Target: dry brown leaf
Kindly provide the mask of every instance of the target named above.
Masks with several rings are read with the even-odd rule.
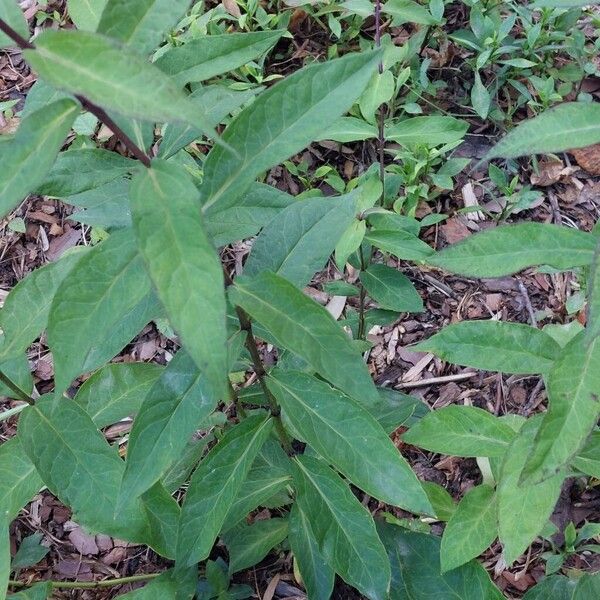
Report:
[[[538,173],[532,173],[530,177],[530,181],[533,185],[542,186],[549,186],[557,182],[563,176],[564,164],[559,160],[543,160],[538,163]]]
[[[579,166],[592,175],[600,175],[600,144],[596,144],[583,148],[573,149],[569,151],[574,157]]]
[[[228,14],[237,18],[241,18],[241,12],[235,0],[222,0],[222,4]]]

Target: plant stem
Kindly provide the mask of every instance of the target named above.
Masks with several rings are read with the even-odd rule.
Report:
[[[240,325],[241,330],[246,333],[246,340],[245,344],[251,358],[255,372],[264,395],[269,402],[270,412],[274,418],[275,426],[278,436],[282,445],[288,454],[292,454],[293,450],[290,438],[285,430],[281,417],[281,410],[276,399],[267,386],[265,378],[267,374],[264,367],[256,342],[253,332],[251,320],[248,314],[241,307],[237,306],[235,308]],[[233,284],[233,280],[224,268],[225,281],[227,285]]]
[[[385,176],[384,159],[385,137],[384,129],[385,121],[385,106],[381,105],[378,110],[378,143],[379,165],[379,171],[382,188],[382,201],[385,196]],[[375,5],[375,43],[377,48],[381,48],[381,0],[376,0]],[[383,72],[383,61],[379,61],[378,69],[380,76]]]
[[[96,582],[60,582],[56,581],[42,582],[34,582],[37,583],[50,583],[53,589],[92,589],[119,586],[131,583],[146,581],[157,577],[162,573],[153,573],[105,580]],[[31,585],[15,580],[9,580],[9,586],[17,588],[25,588]]]
[[[5,411],[0,413],[0,422],[7,420],[12,417],[21,412],[30,404],[24,403]]]
[[[0,370],[0,381],[10,389],[15,395],[15,399],[21,400],[25,402],[30,405],[35,405],[35,399],[28,394],[22,389],[5,374]]]
[[[131,139],[108,115],[105,110],[90,101],[82,95],[75,95],[76,99],[79,101],[83,108],[93,114],[111,130],[114,134],[125,146],[145,167],[150,168],[151,164],[151,158],[131,140]],[[13,40],[19,48],[23,50],[28,49],[35,50],[35,46],[8,25],[4,20],[0,19],[0,30]]]
[[[228,379],[228,385],[230,398],[235,405],[237,414],[243,418],[247,417],[243,404],[240,400],[237,392],[230,381]]]

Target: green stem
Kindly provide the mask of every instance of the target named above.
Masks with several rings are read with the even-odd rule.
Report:
[[[240,307],[236,305],[235,309],[240,325],[241,330],[246,333],[246,339],[245,344],[251,358],[255,372],[264,395],[268,401],[271,413],[274,419],[275,428],[282,445],[288,454],[292,454],[293,450],[291,441],[283,425],[281,417],[281,410],[276,399],[267,386],[265,378],[267,374],[264,367],[256,342],[253,332],[250,316]],[[233,285],[233,280],[224,268],[223,268],[225,280],[227,285]]]
[[[243,403],[240,400],[236,390],[231,383],[231,381],[228,381],[229,393],[231,401],[235,404],[237,415],[244,418],[247,416]]]
[[[50,583],[53,589],[92,589],[119,586],[131,583],[146,581],[157,577],[162,573],[155,573],[151,574],[138,575],[127,577],[111,579],[95,582],[61,582],[55,581],[43,582],[34,582],[37,583]],[[9,586],[16,588],[23,588],[30,587],[30,584],[14,580],[9,580]]]
[[[7,387],[15,394],[14,398],[25,402],[30,405],[35,405],[35,399],[28,394],[22,389],[10,378],[4,373],[0,370],[0,381]]]
[[[22,404],[0,413],[0,422],[7,420],[17,414],[23,411],[29,404],[27,403]]]

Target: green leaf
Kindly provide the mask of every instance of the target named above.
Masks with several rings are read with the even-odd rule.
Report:
[[[250,255],[245,264],[244,273],[251,276],[266,270],[273,271],[301,288],[308,284],[314,274],[323,268],[341,236],[353,220],[356,212],[356,193],[334,198],[312,198],[294,203],[278,214],[262,231],[254,242]]]
[[[2,483],[0,490],[0,513],[6,513],[9,521],[15,518],[21,509],[42,487],[43,483],[34,466],[21,446],[20,437],[16,436],[0,444],[0,479]]]
[[[423,301],[409,278],[394,268],[381,264],[371,264],[367,270],[360,273],[360,279],[368,294],[378,303],[381,308],[401,312],[423,312]]]
[[[587,313],[586,331],[585,335],[588,343],[600,335],[600,238],[597,243],[592,263],[591,264],[587,286],[587,302],[588,306]]]
[[[202,422],[214,409],[218,398],[208,394],[206,378],[186,352],[180,350],[171,361],[147,394],[134,421],[129,438],[125,471],[121,487],[121,501],[126,501],[128,497],[135,497],[140,495],[158,481],[168,468],[184,450],[193,433],[199,428]]]
[[[562,471],[540,483],[521,486],[519,482],[527,459],[528,452],[532,445],[541,421],[537,418],[530,418],[525,423],[507,451],[504,458],[497,488],[498,510],[498,530],[499,538],[503,545],[503,556],[508,566],[514,562],[540,533],[546,524],[554,508],[560,492],[565,473]]]
[[[346,484],[323,462],[307,456],[300,456],[295,461],[294,478],[299,509],[305,514],[324,559],[346,582],[356,588],[370,600],[384,600],[387,596],[390,578],[389,564],[382,544],[378,537],[371,515],[352,493]]]
[[[468,128],[468,122],[447,116],[424,116],[405,119],[386,128],[385,138],[405,146],[423,144],[431,147],[443,144],[453,143],[463,138]]]
[[[557,269],[568,269],[579,266],[589,265],[592,261],[596,240],[592,234],[567,227],[532,222],[503,226],[472,235],[464,240],[450,246],[427,259],[427,263],[453,273],[473,277],[500,277],[518,272],[531,266],[548,265]]]
[[[348,394],[366,404],[378,402],[378,395],[365,364],[347,336],[326,310],[304,294],[291,283],[279,276],[269,272],[264,272],[253,278],[238,278],[230,290],[230,300],[244,309],[266,329],[280,347],[287,349],[303,358],[319,373]]]
[[[256,95],[257,89],[234,91],[224,86],[216,85],[198,88],[189,97],[190,101],[199,103],[206,107],[206,116],[207,122],[211,127],[215,127],[224,120],[226,116]],[[202,135],[202,131],[195,127],[183,124],[172,123],[165,126],[158,154],[160,158],[167,159]]]
[[[482,82],[479,72],[475,72],[473,85],[471,91],[471,104],[477,115],[482,119],[486,119],[491,107],[491,101],[492,99],[490,93]]]
[[[133,541],[142,541],[145,524],[141,510],[132,503],[127,509],[115,516],[115,503],[124,466],[123,462],[96,428],[87,414],[74,402],[63,400],[58,402],[45,398],[37,401],[35,406],[29,407],[21,414],[18,433],[21,443],[49,490],[74,511],[74,520],[93,530]]]
[[[391,562],[392,578],[390,600],[425,600],[453,598],[464,600],[503,600],[504,596],[493,584],[484,567],[474,560],[451,571],[442,574],[440,566],[440,537],[405,530],[395,525],[378,522],[378,531],[382,539]]]
[[[460,501],[456,510],[448,522],[443,534],[440,551],[442,572],[447,572],[466,563],[470,560],[478,556],[493,542],[497,534],[497,510],[494,489],[486,485],[479,485],[469,490]]]
[[[573,466],[586,474],[600,479],[600,432],[596,431],[591,434],[587,440],[583,448],[574,459],[572,463]]]
[[[326,128],[325,131],[320,134],[316,141],[327,140],[333,140],[341,143],[345,143],[370,139],[377,138],[378,134],[377,128],[364,120],[354,117],[342,117]]]
[[[381,73],[377,72],[372,75],[369,83],[360,98],[358,103],[361,113],[366,120],[371,123],[375,123],[375,114],[380,105],[391,100],[394,94],[395,88],[395,81],[393,73],[389,70],[385,70]]]
[[[403,441],[424,448],[430,451],[449,455],[469,457],[485,456],[490,457],[503,455],[506,451],[515,434],[512,428],[497,417],[480,408],[465,406],[451,405],[431,412],[410,427],[409,431],[403,434]]]
[[[140,250],[161,301],[175,330],[179,333],[184,347],[206,377],[207,395],[217,400],[226,396],[227,361],[226,332],[226,310],[223,275],[220,260],[205,232],[196,189],[182,167],[161,160],[153,162],[151,169],[146,169],[133,179],[131,187],[131,204],[134,227]]]
[[[445,488],[440,485],[433,482],[426,481],[422,483],[422,485],[434,510],[435,517],[441,521],[448,521],[456,511],[457,506],[455,501]]]
[[[182,508],[177,545],[177,563],[190,566],[206,558],[209,554],[216,538],[258,452],[268,436],[272,427],[272,420],[257,415],[247,418],[227,432],[220,441],[203,460],[192,476]]]
[[[530,374],[547,373],[560,355],[561,349],[551,336],[540,330],[524,324],[490,320],[465,321],[445,327],[438,333],[413,347],[417,351],[430,352],[449,362],[484,370],[521,374]]]
[[[22,352],[0,362],[0,368],[4,374],[8,377],[27,394],[31,394],[33,390],[34,384],[28,359],[26,353]],[[20,399],[11,388],[4,383],[0,381],[0,395],[17,400]]]
[[[265,506],[265,503],[271,504],[270,500],[275,497],[287,486],[291,479],[289,472],[279,467],[270,465],[263,467],[253,467],[248,474],[235,501],[226,516],[222,531],[227,531],[239,523],[252,511],[260,506]]]
[[[130,230],[122,230],[115,233],[80,259],[60,286],[53,300],[48,321],[48,344],[53,353],[55,372],[55,389],[58,397],[68,387],[73,379],[82,373],[93,370],[117,354],[157,313],[158,307],[151,291],[151,285]]]
[[[21,543],[11,563],[11,570],[14,570],[32,566],[36,564],[46,556],[49,551],[48,547],[40,544],[42,537],[42,533],[35,533],[24,538]]]
[[[534,445],[530,452],[522,474],[522,481],[532,483],[538,482],[554,475],[568,465],[581,449],[597,423],[600,412],[600,337],[595,338],[588,344],[584,335],[581,334],[567,345],[547,377],[546,385],[549,401],[549,407],[536,434]]]
[[[52,590],[52,586],[50,582],[44,582],[42,583],[38,583],[15,594],[11,594],[6,597],[6,600],[45,600],[50,597]]]
[[[164,38],[167,30],[176,25],[178,21],[185,13],[189,5],[189,0],[108,0],[102,14],[97,28],[98,32],[120,41],[144,55],[148,54],[157,47]]]
[[[0,312],[0,325],[4,333],[4,342],[0,347],[0,361],[22,354],[46,327],[51,303],[58,288],[71,271],[80,258],[85,255],[86,249],[79,248],[75,251],[71,251],[58,261],[37,269],[19,282],[9,293]]]
[[[175,460],[166,471],[164,475],[161,479],[161,483],[169,493],[174,493],[187,482],[193,470],[200,461],[208,444],[214,441],[214,436],[208,433],[198,440],[194,435],[187,443],[183,451]]]
[[[335,248],[335,261],[338,268],[343,273],[345,265],[349,258],[355,251],[359,249],[363,241],[366,231],[366,223],[364,220],[354,219],[342,235]]]
[[[0,597],[5,598],[10,576],[10,567],[11,557],[10,546],[9,527],[10,523],[8,515],[3,508],[0,512]]]
[[[105,366],[94,373],[79,389],[74,399],[89,415],[97,427],[101,428],[115,423],[138,412],[148,392],[164,370],[160,365],[149,363],[113,363]]]
[[[84,95],[88,100],[126,116],[161,122],[175,121],[189,123],[212,135],[211,131],[205,124],[205,115],[203,110],[189,100],[177,84],[158,68],[131,51],[126,51],[116,42],[104,36],[83,31],[69,30],[45,30],[36,40],[36,50],[24,50],[25,58],[41,77],[57,88],[76,94]]]
[[[340,471],[354,484],[381,501],[418,513],[433,514],[433,510],[415,474],[381,427],[365,408],[350,398],[321,381],[305,373],[290,371],[272,371],[267,380],[267,385],[282,407],[283,413],[300,437]]]
[[[575,589],[577,585],[577,581],[560,575],[554,575],[544,578],[541,582],[529,589],[523,597],[523,600],[574,600]]]
[[[318,546],[307,514],[296,501],[292,507],[289,518],[289,543],[302,578],[302,582],[307,592],[307,596],[313,600],[329,600],[333,591],[335,572],[327,563]]]
[[[209,79],[242,66],[267,52],[283,34],[284,30],[268,30],[245,33],[230,33],[222,35],[206,35],[190,40],[182,46],[171,48],[158,59],[155,64],[182,86],[189,82],[196,82]]]
[[[251,525],[241,525],[223,535],[223,540],[227,546],[230,560],[229,565],[229,572],[232,574],[250,567],[262,561],[272,549],[279,544],[288,536],[288,520],[281,518],[271,518],[266,520],[256,521]]]
[[[187,569],[175,571],[171,569],[164,572],[154,579],[147,583],[142,587],[122,595],[117,596],[116,599],[121,600],[190,600],[194,595],[197,583],[198,576],[196,567]]]
[[[271,186],[259,183],[253,183],[239,200],[237,205],[228,209],[219,212],[212,216],[206,215],[206,224],[207,230],[216,246],[221,246],[253,236],[264,226],[268,224],[277,214],[292,203],[297,201],[296,198]]]
[[[69,16],[78,29],[90,31],[95,31],[101,18],[102,12],[108,0],[67,0],[67,5]]]
[[[382,7],[382,11],[392,16],[394,26],[399,26],[405,23],[415,23],[423,25],[430,25],[438,22],[424,6],[412,0],[388,0]]]
[[[24,38],[28,40],[30,36],[27,21],[26,21],[22,10],[15,0],[0,0],[0,17],[13,29]],[[0,48],[9,47],[15,47],[16,45],[14,41],[3,33],[0,32]]]
[[[382,251],[390,253],[400,259],[420,261],[426,259],[434,253],[434,250],[427,244],[414,235],[404,230],[378,230],[372,230],[365,236],[365,240]]]
[[[76,102],[64,99],[53,103],[23,119],[14,138],[0,145],[0,159],[3,175],[0,181],[0,216],[5,216],[19,204],[42,180],[51,167],[63,143],[80,108]]]
[[[203,210],[212,215],[235,205],[243,192],[258,175],[299,151],[316,138],[325,127],[351,107],[366,85],[380,58],[380,52],[374,51],[353,54],[334,60],[308,66],[287,77],[263,93],[228,126],[221,138],[232,150],[223,145],[213,147],[204,164],[204,182],[201,189]]]
[[[378,388],[379,399],[377,403],[366,407],[369,412],[373,415],[388,434],[392,433],[400,426],[404,424],[412,424],[412,420],[417,420],[429,413],[429,408],[424,402],[417,398],[389,388]]]
[[[88,191],[100,193],[95,190],[103,185],[123,177],[137,166],[136,162],[113,152],[98,148],[81,148],[60,153],[53,167],[36,190],[37,194],[50,196],[63,199]]]
[[[568,102],[550,109],[534,118],[526,120],[513,129],[499,142],[492,149],[486,156],[486,160],[497,157],[512,158],[530,154],[558,152],[575,148],[585,147],[600,142],[600,106],[594,103]]]

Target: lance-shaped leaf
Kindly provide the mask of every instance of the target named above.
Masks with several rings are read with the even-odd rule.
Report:
[[[407,119],[390,126],[385,129],[385,138],[393,141],[402,145],[425,144],[431,147],[442,144],[452,143],[462,139],[468,128],[468,123],[464,120],[448,116],[422,116]]]
[[[227,531],[244,519],[254,509],[267,503],[271,505],[271,500],[289,484],[292,476],[285,470],[271,465],[267,467],[253,467],[244,482],[238,496],[227,514],[222,531]],[[287,496],[287,502],[292,501]]]
[[[565,347],[561,356],[548,375],[546,385],[549,401],[549,407],[536,434],[534,445],[530,452],[522,474],[523,482],[534,483],[552,476],[567,466],[582,448],[597,423],[600,412],[600,338],[596,337],[589,343],[581,333]]]
[[[365,240],[374,246],[401,259],[422,261],[435,252],[432,248],[416,236],[404,230],[391,230],[377,229],[371,231],[365,236]]]
[[[55,102],[24,118],[14,138],[0,145],[0,162],[2,166],[2,177],[0,181],[0,216],[4,216],[17,206],[42,180],[52,165],[80,109],[78,103],[66,99]]]
[[[269,519],[256,521],[251,525],[243,524],[231,530],[222,537],[228,549],[229,557],[229,572],[234,573],[250,567],[262,561],[273,548],[279,544],[288,536],[288,523],[286,519],[280,518],[271,518]]]
[[[478,556],[493,542],[497,534],[497,511],[495,493],[492,487],[485,485],[479,485],[469,490],[462,499],[447,524],[443,534],[440,552],[442,572],[446,572],[460,566]]]
[[[36,40],[36,50],[24,50],[26,59],[41,77],[57,88],[76,94],[84,95],[88,100],[127,116],[161,122],[175,121],[187,122],[200,128],[208,134],[213,134],[205,123],[204,110],[190,101],[176,83],[157,67],[147,62],[134,52],[125,50],[120,44],[104,36],[84,31],[68,30],[46,30]]]
[[[77,403],[68,400],[56,401],[48,397],[43,397],[37,401],[35,406],[27,408],[20,417],[18,435],[22,446],[48,489],[73,510],[75,520],[92,532],[100,532],[133,542],[148,544],[163,556],[174,557],[174,537],[171,530],[170,537],[163,537],[163,530],[150,525],[147,513],[159,513],[162,525],[177,522],[179,511],[176,503],[160,485],[156,485],[142,500],[134,498],[116,515],[115,511],[120,483],[125,465],[115,450],[111,448],[89,417]]]
[[[600,141],[600,106],[594,103],[578,102],[571,102],[562,104],[548,110],[534,118],[526,120],[513,129],[493,147],[486,157],[486,160],[497,157],[512,158],[524,155],[556,152],[589,146]]]
[[[600,432],[596,431],[591,434],[587,440],[584,446],[572,462],[572,465],[581,471],[586,474],[600,479]]]
[[[327,311],[285,279],[271,272],[264,272],[253,278],[239,278],[230,291],[230,298],[233,303],[239,305],[264,327],[280,347],[288,349],[306,360],[315,370],[349,395],[366,404],[378,402],[379,398],[375,387],[365,364],[347,336]]]
[[[199,208],[196,188],[181,166],[158,160],[133,179],[131,187],[131,205],[134,227],[139,247],[160,299],[174,328],[180,335],[183,345],[206,378],[207,394],[217,400],[225,394],[227,372],[226,311],[223,275],[220,261],[204,229],[203,221]]]
[[[318,140],[333,140],[341,143],[345,143],[364,140],[378,137],[378,132],[377,127],[368,123],[362,119],[354,117],[342,117],[326,128],[326,130],[319,135]]]
[[[584,600],[584,598],[578,598],[575,595],[575,590],[578,584],[578,580],[571,579],[567,577],[559,575],[552,575],[543,578],[538,584],[529,589],[522,600],[547,600],[551,598],[553,600]]]
[[[97,427],[102,428],[136,414],[149,391],[164,370],[162,366],[152,363],[137,363],[111,363],[96,371],[79,389],[74,399],[89,415]]]
[[[204,182],[201,189],[204,212],[213,214],[235,205],[246,188],[261,173],[299,151],[316,138],[325,127],[348,110],[364,89],[380,58],[379,52],[373,51],[348,56],[320,64],[311,65],[287,77],[260,95],[253,104],[240,113],[224,131],[223,140],[230,147],[214,146],[204,164]]]
[[[166,73],[173,77],[176,82],[182,86],[189,82],[196,82],[205,80],[235,69],[262,55],[274,45],[284,32],[283,30],[267,31],[243,33],[230,33],[222,35],[206,35],[189,41],[182,46],[169,49],[154,63]]]
[[[102,12],[108,0],[67,0],[67,5],[69,16],[79,30],[95,31],[101,18]]]
[[[384,309],[400,312],[423,312],[423,301],[408,277],[401,273],[397,269],[381,264],[373,264],[360,273],[360,279],[368,294]]]
[[[9,26],[26,39],[29,39],[29,30],[27,22],[25,19],[23,11],[18,4],[16,0],[0,0],[0,16]],[[0,48],[17,46],[15,42],[5,34],[0,32]]]
[[[316,272],[322,269],[343,233],[353,220],[356,212],[356,194],[349,194],[335,198],[313,198],[294,203],[277,215],[261,232],[255,241],[244,269],[246,275],[255,275],[266,270],[275,272],[302,289],[308,283]]]
[[[378,521],[377,528],[388,554],[391,565],[392,576],[389,600],[429,600],[435,598],[470,600],[503,600],[504,596],[492,582],[484,567],[476,561],[472,561],[449,572],[441,573],[440,562],[440,537],[411,531],[404,528]]]
[[[151,285],[131,232],[126,229],[113,234],[105,241],[94,248],[79,260],[56,292],[50,311],[48,322],[48,344],[53,353],[55,370],[55,386],[57,395],[61,394],[76,376],[96,368],[118,353],[157,313],[159,308],[151,290]]]
[[[206,227],[216,246],[222,246],[255,235],[261,228],[269,223],[278,213],[298,199],[271,186],[259,183],[253,183],[239,200],[237,205],[212,215],[206,215]]]
[[[522,324],[490,320],[466,321],[447,326],[438,333],[415,346],[416,351],[430,352],[452,363],[486,370],[520,374],[533,374],[546,373],[550,370],[561,351],[560,346],[546,333],[533,327]]]
[[[472,235],[462,241],[452,245],[427,259],[427,263],[453,273],[474,277],[499,277],[512,274],[532,266],[547,265],[557,269],[568,269],[579,266],[586,266],[592,262],[596,241],[594,234],[567,227],[532,222],[503,226]]]
[[[537,416],[527,420],[505,454],[497,488],[498,510],[498,530],[499,538],[503,545],[503,555],[508,566],[519,557],[540,533],[546,524],[556,504],[566,472],[562,470],[557,474],[537,484],[520,485],[519,481],[527,459],[528,452],[532,445],[541,421]]]
[[[87,249],[79,248],[73,250],[58,261],[35,270],[16,285],[9,293],[0,312],[0,324],[4,333],[4,342],[0,347],[0,360],[11,358],[24,352],[46,327],[50,308],[53,298],[59,286],[68,275],[80,258],[86,254]]]
[[[88,191],[95,191],[103,185],[121,178],[137,167],[138,163],[119,154],[98,148],[80,148],[60,153],[52,168],[41,184],[36,189],[37,194],[61,198],[67,198]]]
[[[302,456],[295,460],[294,478],[299,508],[306,514],[321,553],[328,564],[349,584],[355,587],[370,600],[384,600],[387,596],[390,579],[390,569],[383,545],[378,537],[372,517],[337,474],[323,462],[312,457]]]
[[[205,108],[207,121],[210,126],[214,127],[223,121],[226,116],[256,95],[261,88],[241,91],[234,91],[222,85],[210,85],[212,86],[200,87],[189,96],[190,101],[201,103]],[[198,128],[184,124],[172,123],[164,127],[158,157],[168,159],[180,150],[201,136],[202,132]]]
[[[170,465],[183,451],[194,431],[198,429],[203,419],[214,410],[218,397],[207,394],[207,385],[206,378],[186,352],[180,351],[174,357],[146,396],[133,425],[129,439],[126,466],[121,489],[121,503],[131,496],[139,496],[162,476]]]
[[[483,456],[491,457],[504,455],[515,434],[512,428],[497,417],[480,408],[465,406],[451,405],[431,412],[411,426],[409,430],[403,436],[404,441],[431,451],[456,456],[472,457]]]
[[[335,572],[331,566],[327,563],[318,547],[308,516],[299,503],[295,502],[292,507],[289,518],[289,542],[305,588],[308,596],[312,600],[329,600],[333,591]]]
[[[189,7],[189,0],[108,0],[98,24],[97,31],[110,37],[119,40],[143,55],[147,55],[159,45],[169,28],[173,27]]]
[[[215,540],[253,462],[272,428],[272,420],[259,415],[249,417],[227,432],[220,441],[203,460],[192,476],[182,508],[177,545],[177,562],[183,565],[191,565],[205,559],[209,554]]]
[[[347,396],[312,376],[301,372],[291,371],[274,371],[267,380],[267,385],[282,407],[284,414],[300,437],[356,485],[381,501],[398,506],[413,512],[433,514],[433,510],[421,485],[416,476],[382,428],[366,409]]]
[[[45,582],[36,584],[30,587],[26,588],[15,594],[11,594],[6,597],[6,600],[46,600],[51,597],[52,587],[51,582]]]
[[[133,502],[115,518],[115,504],[124,465],[117,453],[112,449],[84,411],[75,403],[67,400],[56,403],[52,399],[44,398],[24,411],[20,417],[18,434],[22,445],[49,490],[74,510],[74,519],[95,531],[99,531],[125,539],[142,541],[145,524],[142,512]]]
[[[0,479],[2,483],[0,490],[0,513],[7,513],[9,520],[14,519],[20,510],[42,487],[43,483],[34,466],[22,447],[18,435],[0,445]]]

